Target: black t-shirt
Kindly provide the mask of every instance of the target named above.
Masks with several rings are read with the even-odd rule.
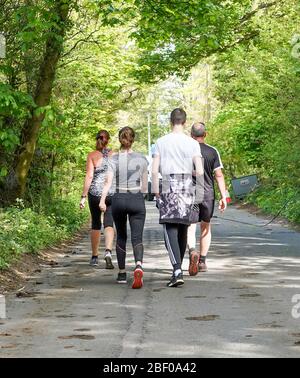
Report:
[[[223,166],[220,155],[217,149],[204,143],[199,143],[204,163],[204,201],[215,200],[215,185],[214,172],[218,169],[223,169]]]

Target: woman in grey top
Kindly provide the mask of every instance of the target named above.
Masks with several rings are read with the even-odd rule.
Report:
[[[143,285],[143,257],[144,253],[143,238],[143,234],[146,215],[146,211],[144,197],[143,193],[148,192],[148,161],[143,155],[136,153],[131,149],[135,139],[135,133],[133,129],[126,127],[119,132],[119,138],[121,145],[121,149],[119,153],[113,156],[110,160],[109,172],[107,176],[107,182],[103,190],[100,206],[102,211],[107,211],[107,207],[105,200],[114,179],[115,181],[115,192],[112,202],[112,212],[117,231],[117,242],[116,249],[119,268],[119,274],[116,281],[121,284],[127,284],[126,263],[127,221],[128,217],[131,230],[131,236],[136,266],[134,273],[133,289],[140,289]]]
[[[108,162],[112,152],[107,148],[110,138],[109,133],[105,130],[101,130],[96,137],[97,142],[95,151],[89,153],[87,160],[87,170],[83,192],[80,204],[82,210],[85,206],[87,196],[92,219],[91,243],[92,245],[92,257],[90,263],[93,267],[98,265],[98,257],[102,226],[102,222],[101,218],[102,214],[100,210],[99,205],[108,170]],[[107,205],[107,211],[104,216],[104,224],[105,242],[106,246],[105,255],[106,269],[114,269],[112,262],[112,249],[114,237],[113,219],[111,209],[111,196],[108,196],[106,201]]]

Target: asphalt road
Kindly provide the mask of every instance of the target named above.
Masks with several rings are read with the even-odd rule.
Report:
[[[31,279],[25,291],[33,296],[17,298],[14,294],[7,297],[7,320],[0,320],[0,357],[166,357],[300,357],[300,311],[292,302],[300,292],[299,258],[300,254],[300,234],[277,223],[264,229],[221,220],[214,220],[214,239],[209,260],[209,272],[193,278],[186,276],[185,287],[174,289],[165,288],[171,273],[168,257],[164,246],[162,229],[157,223],[157,211],[150,203],[148,210],[148,218],[145,233],[145,288],[136,292],[129,287],[115,284],[116,273],[104,270],[104,262],[98,270],[88,266],[90,250],[88,234],[84,239],[58,258],[59,264],[55,267],[43,267],[42,272]],[[267,220],[231,207],[225,217],[262,225]],[[133,264],[131,249],[129,249],[128,267],[132,270]],[[188,270],[187,258],[183,266]]]

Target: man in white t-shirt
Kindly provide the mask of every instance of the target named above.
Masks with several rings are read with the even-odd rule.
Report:
[[[172,132],[157,141],[153,157],[152,176],[153,190],[156,195],[158,206],[160,213],[160,222],[164,227],[164,232],[165,242],[173,268],[173,274],[168,286],[171,287],[177,287],[184,284],[182,269],[182,264],[187,245],[188,226],[192,223],[191,217],[195,201],[196,194],[199,202],[199,191],[195,194],[195,187],[193,183],[193,176],[196,166],[196,174],[197,178],[203,177],[203,167],[199,145],[196,141],[184,133],[184,127],[186,123],[187,116],[185,110],[177,108],[171,114],[171,118]],[[162,177],[162,188],[161,193],[159,190],[159,173]]]

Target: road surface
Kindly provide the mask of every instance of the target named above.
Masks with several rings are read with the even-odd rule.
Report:
[[[142,357],[296,357],[300,357],[300,311],[292,301],[300,298],[299,258],[300,254],[300,234],[277,223],[264,229],[221,220],[214,220],[214,239],[209,260],[209,272],[193,278],[187,277],[185,286],[177,289],[165,288],[171,272],[163,241],[162,228],[158,225],[156,209],[151,203],[148,207],[147,226],[145,232],[145,287],[139,291],[134,291],[128,286],[120,286],[115,283],[116,270],[112,272],[103,269],[104,263],[97,269],[88,266],[90,250],[88,235],[80,242],[72,246],[68,252],[60,256],[56,267],[44,267],[41,273],[31,279],[25,290],[33,296],[17,298],[15,294],[7,296],[7,320],[0,320],[0,357],[103,357],[107,358]],[[227,212],[226,217],[262,225],[266,220],[233,207]],[[132,253],[129,249],[128,267],[133,268]],[[188,269],[187,258],[183,268]]]

